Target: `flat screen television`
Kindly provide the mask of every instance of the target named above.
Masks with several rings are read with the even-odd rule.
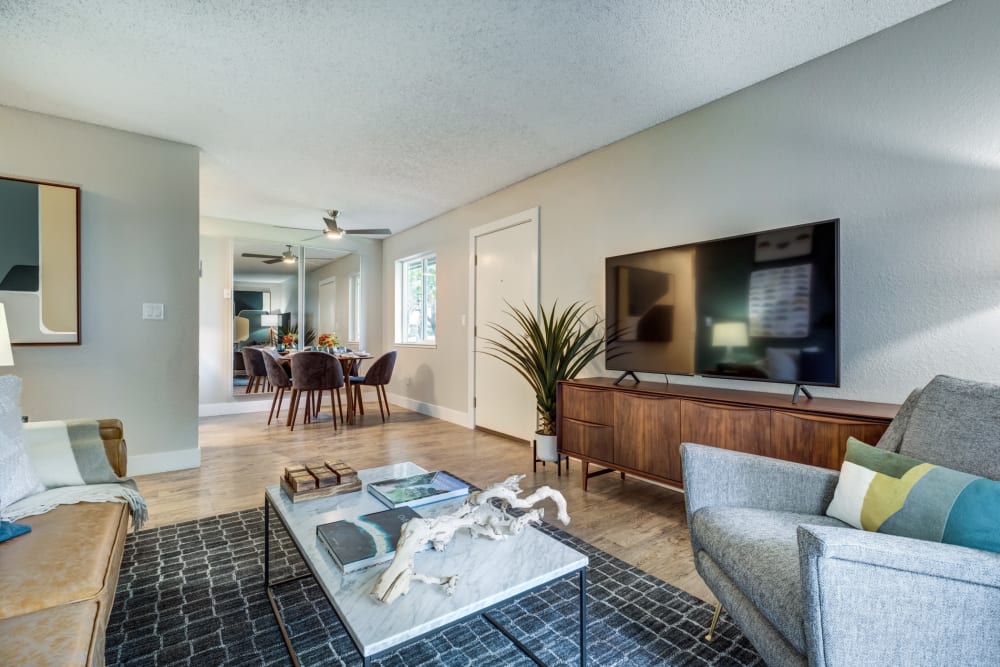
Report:
[[[836,219],[606,258],[606,317],[609,337],[605,358],[607,368],[613,370],[733,378],[821,386],[839,386],[838,250],[840,221]]]

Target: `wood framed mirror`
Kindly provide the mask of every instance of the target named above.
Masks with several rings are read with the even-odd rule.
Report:
[[[0,244],[0,300],[5,306],[12,345],[77,345],[81,343],[80,284],[80,208],[81,192],[79,187],[10,177],[0,177],[0,228],[3,240]]]

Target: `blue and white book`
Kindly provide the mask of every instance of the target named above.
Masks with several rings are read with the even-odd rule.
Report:
[[[392,559],[394,555],[403,525],[411,519],[420,517],[415,511],[408,507],[402,507],[363,515],[351,520],[342,520],[317,526],[317,539],[327,549],[334,561],[345,574],[366,568]]]
[[[445,471],[436,471],[395,479],[369,483],[368,488],[369,492],[389,507],[413,507],[462,497],[469,494],[470,488],[468,483]]]

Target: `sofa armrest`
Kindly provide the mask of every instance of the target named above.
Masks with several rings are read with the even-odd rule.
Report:
[[[1000,639],[994,624],[1000,613],[1000,554],[962,547],[845,528],[818,526],[799,526],[798,535],[804,602],[804,625],[810,665],[896,664],[919,665],[942,665],[1000,664]]]
[[[98,423],[100,436],[104,444],[106,455],[115,473],[120,477],[125,477],[127,472],[127,451],[123,433],[123,423],[118,419],[99,419]]]
[[[689,523],[694,512],[705,506],[739,507],[824,515],[827,506],[832,499],[839,475],[836,471],[777,459],[691,443],[682,443],[681,448],[684,486]]]

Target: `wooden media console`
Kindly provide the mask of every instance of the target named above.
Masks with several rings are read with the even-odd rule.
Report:
[[[584,491],[590,477],[615,471],[681,487],[680,443],[692,442],[834,469],[840,469],[849,435],[874,445],[898,411],[899,405],[825,398],[815,398],[791,404],[791,395],[649,382],[616,386],[612,378],[595,378],[560,382],[558,394],[558,452],[582,460]],[[603,467],[598,472],[589,472],[590,463]]]

